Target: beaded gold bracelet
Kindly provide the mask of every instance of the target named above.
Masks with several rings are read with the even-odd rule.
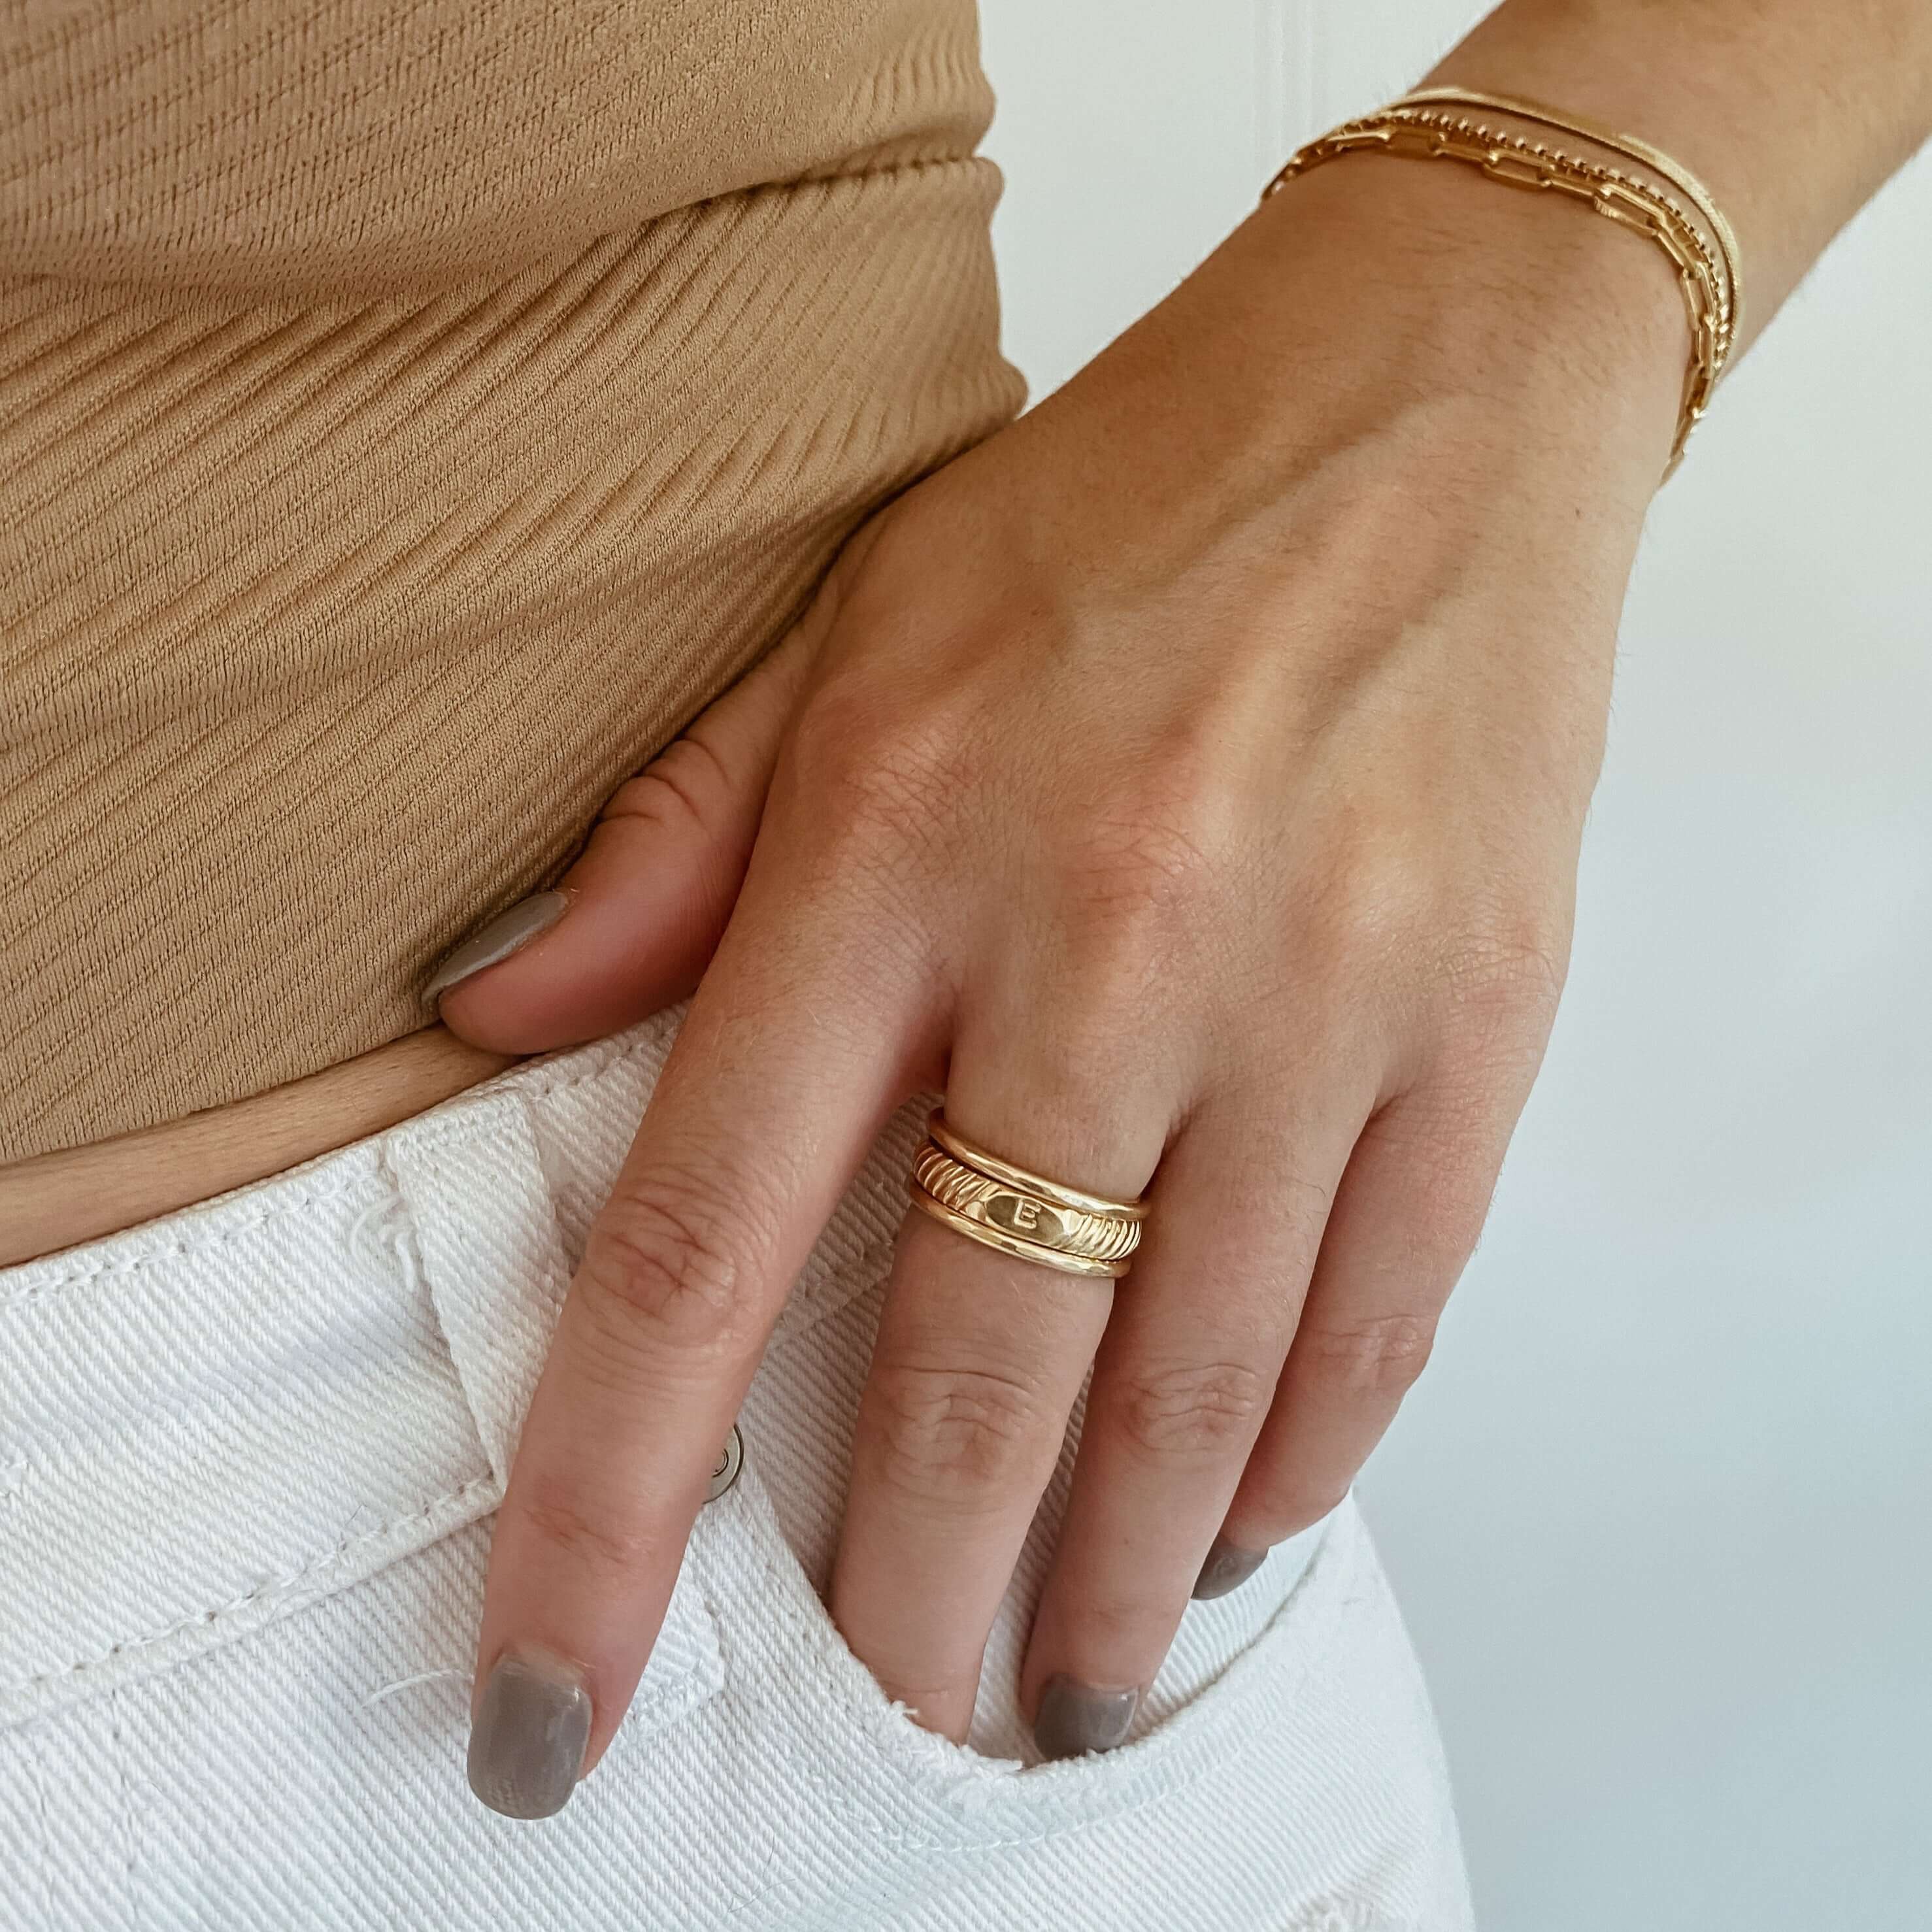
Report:
[[[1440,86],[1413,90],[1390,105],[1399,108],[1445,104],[1505,112],[1517,118],[1577,135],[1641,164],[1676,188],[1703,218],[1715,239],[1727,277],[1732,333],[1742,313],[1740,254],[1734,232],[1706,186],[1684,165],[1643,140],[1576,116],[1563,116],[1546,105],[1519,96],[1501,96],[1454,87]]]
[[[1378,152],[1413,158],[1448,158],[1473,165],[1492,179],[1534,191],[1552,190],[1582,200],[1600,214],[1649,238],[1672,263],[1684,298],[1693,341],[1676,431],[1663,478],[1674,473],[1691,430],[1704,413],[1735,342],[1741,303],[1738,258],[1734,236],[1706,190],[1682,166],[1640,141],[1563,118],[1534,104],[1439,88],[1423,91],[1337,127],[1298,149],[1262,191],[1264,201],[1298,175],[1348,153]],[[1714,247],[1673,195],[1631,175],[1445,110],[1464,103],[1574,132],[1638,160],[1678,189],[1709,227]]]

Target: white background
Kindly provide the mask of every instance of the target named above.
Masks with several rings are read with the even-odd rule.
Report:
[[[1919,1932],[1932,1922],[1932,155],[1924,156],[1852,226],[1730,379],[1652,517],[1626,611],[1607,763],[1587,831],[1571,978],[1541,1081],[1516,1137],[1485,1239],[1451,1306],[1434,1363],[1363,1480],[1363,1494],[1430,1673],[1450,1750],[1484,1932]],[[1409,86],[1480,10],[1467,1],[984,0],[986,59],[1001,104],[988,148],[1009,181],[998,224],[1010,352],[1042,395],[1164,292],[1250,208],[1259,187],[1300,139]]]

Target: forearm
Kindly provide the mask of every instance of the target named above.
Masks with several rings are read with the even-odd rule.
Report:
[[[1168,298],[1016,428],[1030,438],[1068,420],[1097,474],[1138,475],[1136,454],[1150,424],[1160,425],[1160,471],[1128,488],[1162,497],[1163,516],[1198,532],[1250,515],[1273,544],[1296,522],[1309,479],[1361,464],[1378,476],[1400,472],[1401,543],[1454,523],[1448,508],[1479,496],[1548,542],[1514,564],[1572,598],[1617,597],[1680,421],[1688,346],[1684,301],[1664,251],[1565,196],[1508,191],[1466,165],[1365,155],[1314,167],[1271,195]],[[1744,341],[1762,328],[1838,230],[1920,142],[1932,119],[1932,0],[1854,0],[1828,14],[1800,0],[1509,0],[1421,82],[1525,98],[1649,142],[1703,178],[1738,237]],[[1524,122],[1516,130],[1602,165],[1630,166],[1620,154]],[[1615,634],[1612,609],[1572,631],[1600,642]]]
[[[1522,96],[1639,136],[1674,157],[1703,178],[1737,232],[1747,295],[1739,347],[1756,334],[1848,218],[1932,132],[1932,3],[1922,0],[1507,0],[1437,66],[1426,82]]]

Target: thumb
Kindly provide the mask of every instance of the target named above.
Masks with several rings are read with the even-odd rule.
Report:
[[[580,855],[553,890],[520,902],[474,934],[442,961],[424,989],[452,1034],[488,1050],[524,1055],[604,1037],[686,998],[696,986],[730,914],[750,854],[784,729],[829,622],[832,599],[822,596],[780,643],[644,770],[619,787],[604,806]]]

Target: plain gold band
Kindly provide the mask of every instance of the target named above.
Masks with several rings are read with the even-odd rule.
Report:
[[[935,1110],[928,1118],[928,1131],[932,1140],[954,1159],[1016,1190],[1076,1211],[1111,1219],[1142,1221],[1149,1210],[1144,1200],[1124,1202],[1077,1190],[1004,1160],[960,1136],[945,1120],[943,1110]]]
[[[1130,1261],[1100,1262],[1039,1246],[955,1212],[920,1187],[914,1185],[909,1191],[913,1204],[942,1224],[970,1238],[1008,1255],[1064,1272],[1085,1277],[1116,1278],[1127,1273]]]

